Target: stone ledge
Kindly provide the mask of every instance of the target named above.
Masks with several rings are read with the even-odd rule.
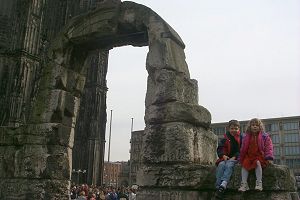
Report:
[[[264,190],[273,191],[297,191],[295,178],[293,174],[286,165],[281,165],[271,164],[263,170],[263,186]],[[240,184],[241,170],[241,165],[238,164],[235,168],[229,184],[227,189],[230,189],[237,190]],[[254,171],[249,173],[248,183],[249,183],[250,190],[254,188],[255,186],[255,181],[256,179]]]
[[[0,199],[53,199],[68,200],[69,198],[69,190],[70,182],[66,180],[62,180],[32,179],[11,179],[13,178],[8,179],[0,178]]]
[[[39,124],[30,124],[18,127],[19,128],[5,127],[0,127],[0,146],[11,146],[32,145],[59,145],[67,147],[73,148],[74,134],[74,128],[69,127],[58,123],[43,123]]]
[[[158,190],[146,189],[138,190],[137,197],[138,200],[215,200],[214,191],[206,191],[186,190],[182,190],[162,189]],[[224,196],[223,200],[299,200],[297,192],[287,192],[283,191],[273,192],[260,192],[252,191],[243,193],[227,191]]]
[[[215,190],[215,172],[216,168],[215,166],[195,165],[184,165],[162,166],[154,165],[150,167],[145,167],[137,173],[142,173],[142,176],[138,175],[138,177],[144,177],[138,179],[138,183],[141,187],[150,188],[167,188],[191,190],[198,190],[202,191],[211,190]],[[296,190],[295,178],[286,165],[278,165],[272,164],[263,170],[263,183],[264,191],[271,191],[276,192],[284,191],[295,192]],[[241,171],[241,166],[237,165],[235,168],[228,187],[228,191],[237,191],[240,183]],[[250,173],[249,177],[248,182],[250,186],[250,190],[254,188],[255,180],[254,173]]]
[[[194,104],[190,104],[176,101],[177,102],[171,102],[158,105],[152,105],[146,108],[145,115],[145,123],[148,124],[158,124],[174,122],[184,122],[188,123],[208,129],[210,126],[211,119],[211,115],[209,111],[205,108],[202,106]]]

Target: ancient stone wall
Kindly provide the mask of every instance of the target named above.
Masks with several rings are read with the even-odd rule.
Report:
[[[37,97],[37,93],[44,68],[48,60],[46,52],[52,39],[61,32],[62,28],[73,16],[81,14],[95,8],[102,1],[90,1],[78,0],[67,1],[55,0],[35,0],[29,1],[7,0],[0,1],[0,103],[0,126],[16,127],[33,123],[30,119],[31,111]],[[80,102],[83,104],[91,104],[102,109],[95,109],[98,113],[93,112],[95,120],[94,125],[89,128],[88,134],[88,139],[91,143],[88,151],[83,155],[83,159],[78,159],[82,155],[75,153],[79,156],[74,158],[73,162],[77,168],[90,169],[88,176],[94,176],[93,180],[101,179],[101,172],[103,168],[104,146],[106,115],[105,111],[103,111],[106,106],[106,73],[102,73],[95,84],[90,84],[88,92],[83,92],[83,96],[88,93],[91,98],[89,102]],[[83,133],[87,133],[80,126],[74,131],[79,141],[86,137]],[[100,66],[97,68],[92,66],[89,68],[90,74],[98,74],[97,70],[103,71],[100,63],[93,63]],[[78,152],[82,152],[86,147],[75,142],[75,148]],[[86,123],[92,119],[82,117],[79,121]],[[87,163],[87,166],[79,166],[79,163]],[[91,112],[85,116],[92,116]],[[97,99],[101,99],[101,105]],[[94,155],[93,159],[88,157]],[[94,163],[98,163],[96,168]],[[101,56],[98,53],[96,57]],[[94,133],[98,133],[97,137]],[[105,50],[106,54],[109,51]]]
[[[5,101],[1,99],[1,109],[8,105],[9,109],[0,115],[3,122],[11,126],[0,126],[0,199],[68,199],[72,168],[72,153],[76,123],[80,107],[82,95],[88,74],[88,70],[91,66],[90,58],[94,51],[105,50],[124,45],[142,46],[149,45],[149,50],[146,62],[146,68],[148,72],[145,119],[146,126],[143,138],[143,156],[141,169],[138,173],[137,181],[141,188],[136,198],[143,200],[183,200],[210,199],[213,195],[215,150],[217,137],[209,130],[211,119],[209,111],[198,104],[198,94],[197,81],[190,78],[188,67],[185,61],[184,43],[175,31],[158,15],[149,8],[132,2],[110,1],[103,1],[99,8],[72,18],[58,34],[40,25],[46,20],[40,12],[41,5],[49,5],[45,11],[49,13],[56,3],[62,6],[63,11],[57,22],[52,22],[49,18],[47,23],[64,24],[69,18],[71,10],[77,10],[64,1],[53,0],[43,1],[34,0],[19,4],[14,4],[20,13],[18,6],[25,7],[26,22],[30,22],[29,26],[16,26],[23,30],[24,37],[15,36],[11,43],[24,49],[10,54],[4,52],[0,61],[0,83],[8,82],[1,94]],[[288,169],[274,166],[264,173],[265,179],[265,192],[259,193],[250,192],[242,196],[232,190],[229,197],[249,199],[254,196],[261,199],[293,199],[295,181],[290,175]],[[56,40],[43,40],[43,34],[56,35]],[[99,145],[90,145],[92,151],[98,150]],[[234,190],[238,181],[233,181],[230,187]],[[40,41],[39,46],[32,41]],[[36,74],[33,68],[37,64]],[[14,55],[12,60],[8,55]],[[239,174],[232,179],[238,179]],[[10,78],[5,78],[8,73]],[[107,70],[102,68],[103,73]]]
[[[71,15],[72,1],[46,0],[32,0],[28,1],[10,0],[1,0],[0,18],[0,22],[4,26],[0,26],[0,79],[1,83],[0,98],[0,108],[2,112],[0,114],[0,126],[19,126],[23,124],[28,124],[32,107],[36,98],[39,82],[43,68],[47,59],[46,53],[49,43],[61,30],[67,21],[67,16]]]

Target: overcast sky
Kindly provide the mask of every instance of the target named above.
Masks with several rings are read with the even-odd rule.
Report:
[[[162,17],[180,35],[186,46],[185,51],[186,59],[190,72],[191,78],[198,80],[199,94],[199,104],[205,107],[211,112],[213,122],[225,122],[231,119],[248,120],[254,117],[265,118],[300,116],[300,0],[191,0],[187,1],[177,0],[168,1],[152,0],[136,0],[135,2],[148,6]],[[126,46],[113,49],[110,53],[107,80],[108,87],[107,98],[107,116],[106,151],[105,160],[107,160],[107,154],[110,114],[113,109],[111,149],[110,161],[127,161],[129,157],[131,118],[134,118],[133,130],[142,130],[145,126],[144,121],[146,85],[147,75],[145,64],[148,47],[138,47]]]

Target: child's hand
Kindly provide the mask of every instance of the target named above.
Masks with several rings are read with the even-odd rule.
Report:
[[[225,160],[225,161],[229,159],[229,157],[225,155],[223,155],[223,160]]]
[[[231,160],[235,160],[237,158],[234,156],[229,159]]]
[[[270,164],[273,164],[273,160],[268,160],[266,161]]]

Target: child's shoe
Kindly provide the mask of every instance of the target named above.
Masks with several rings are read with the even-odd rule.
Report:
[[[249,191],[249,187],[247,182],[241,182],[241,186],[239,187],[238,191],[243,192],[247,191],[248,189]]]
[[[255,190],[260,191],[264,190],[263,189],[262,185],[262,181],[257,181],[256,179],[256,183]]]
[[[215,195],[216,199],[223,199],[224,193],[225,193],[225,189],[222,185],[220,186],[219,187],[216,192]]]

